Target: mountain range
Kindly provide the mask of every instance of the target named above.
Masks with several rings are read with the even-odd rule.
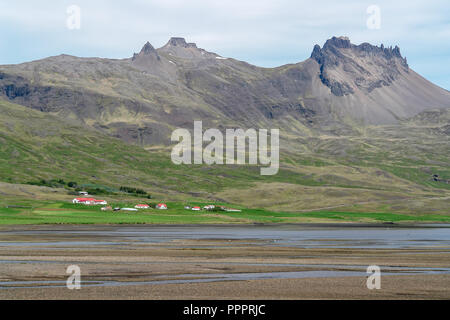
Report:
[[[450,92],[434,85],[410,69],[406,60],[402,56],[398,47],[392,48],[379,47],[368,44],[354,45],[345,37],[333,37],[327,41],[323,47],[315,46],[309,59],[299,63],[286,65],[275,68],[261,68],[230,58],[226,58],[199,48],[193,43],[188,43],[182,38],[172,38],[162,47],[156,50],[149,42],[131,58],[118,60],[94,58],[80,58],[64,55],[17,65],[0,67],[0,93],[5,99],[40,111],[53,113],[100,130],[129,142],[144,146],[168,143],[170,134],[175,127],[191,127],[194,119],[202,120],[210,127],[240,126],[259,128],[281,127],[287,134],[302,135],[315,130],[331,133],[343,133],[351,131],[354,125],[391,124],[416,115],[424,110],[449,107]]]
[[[282,209],[293,210],[299,206],[328,203],[330,199],[340,199],[338,204],[350,204],[360,191],[366,195],[360,198],[385,201],[428,195],[448,195],[450,176],[449,162],[450,146],[450,92],[431,83],[412,70],[398,47],[375,46],[367,43],[355,45],[346,37],[332,37],[322,46],[314,46],[310,58],[302,62],[271,68],[264,68],[206,51],[182,38],[171,38],[165,46],[155,49],[148,41],[140,51],[125,59],[83,58],[61,55],[21,64],[0,66],[0,100],[1,114],[0,179],[14,183],[23,183],[33,179],[59,176],[112,186],[122,185],[123,179],[156,193],[198,196],[242,203],[266,193],[267,204],[260,198],[249,205],[273,207],[275,198]],[[178,167],[170,164],[170,134],[177,127],[192,129],[194,120],[202,120],[204,128],[280,128],[282,159],[280,174],[270,179],[259,177],[254,167]],[[310,196],[310,201],[298,194],[298,187]],[[311,200],[314,192],[324,197]],[[90,168],[87,159],[94,161],[97,165]],[[337,194],[325,198],[332,191]],[[417,205],[422,211],[423,203]]]

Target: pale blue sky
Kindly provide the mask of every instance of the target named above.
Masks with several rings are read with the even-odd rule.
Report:
[[[207,50],[262,66],[269,67],[298,62],[309,57],[315,43],[322,45],[330,36],[349,36],[353,43],[369,42],[373,44],[398,45],[412,68],[428,79],[445,88],[450,90],[450,5],[448,0],[375,0],[371,1],[357,0],[340,1],[324,0],[238,0],[147,0],[108,1],[104,0],[46,0],[34,1],[18,0],[12,1],[0,0],[0,64],[20,63],[63,53],[87,57],[95,56],[113,58],[125,58],[140,50],[145,42],[150,41],[156,48],[164,45],[171,36],[181,36]],[[81,9],[81,30],[69,30],[66,26],[67,15],[66,10],[69,5],[78,5]],[[366,11],[369,6],[376,4],[381,10],[381,29],[373,30],[367,28],[366,22],[369,16]]]

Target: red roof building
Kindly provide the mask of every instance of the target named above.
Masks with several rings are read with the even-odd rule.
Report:
[[[160,203],[156,205],[155,208],[158,209],[167,209],[167,205],[163,203]]]
[[[75,198],[74,200],[73,198],[73,203],[77,204],[94,205],[107,204],[107,201],[103,200],[99,200],[92,198]]]

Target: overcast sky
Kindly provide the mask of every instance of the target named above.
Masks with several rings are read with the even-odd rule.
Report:
[[[314,43],[322,45],[329,37],[344,35],[349,37],[353,43],[369,42],[373,44],[389,46],[399,45],[403,54],[413,69],[440,86],[450,90],[450,0],[381,0],[377,1],[351,0],[346,1],[322,0],[183,0],[108,0],[46,0],[34,1],[16,0],[12,1],[0,0],[0,64],[10,64],[34,60],[62,53],[87,57],[125,58],[140,50],[145,42],[149,41],[156,47],[163,46],[171,36],[185,37],[188,42],[196,42],[198,46],[226,57],[233,57],[259,66],[270,67],[302,61],[310,56]],[[77,5],[81,10],[81,20],[80,29],[68,29],[67,24],[68,15],[67,8],[71,5]],[[380,29],[367,28],[367,20],[376,16],[367,13],[367,7],[377,5],[380,10]]]

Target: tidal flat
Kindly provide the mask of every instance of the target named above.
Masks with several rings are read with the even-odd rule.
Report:
[[[304,225],[201,225],[179,226],[148,225],[128,226],[74,225],[4,226],[0,227],[0,299],[450,299],[450,224],[393,226],[380,224],[365,225],[349,224]],[[66,273],[67,266],[78,265],[81,272],[81,290],[69,290],[65,285],[70,274]],[[369,290],[366,285],[369,265],[378,265],[381,270],[381,289]]]

